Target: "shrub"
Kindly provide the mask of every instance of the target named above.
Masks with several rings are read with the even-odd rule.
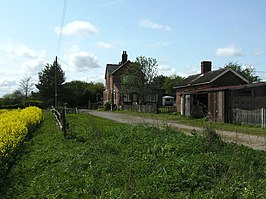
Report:
[[[111,104],[108,102],[107,101],[104,105],[104,111],[108,111],[111,110]]]

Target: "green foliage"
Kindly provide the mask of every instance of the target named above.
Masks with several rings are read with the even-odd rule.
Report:
[[[209,124],[208,123],[205,127],[204,125],[203,131],[203,135],[205,138],[205,143],[206,151],[213,150],[215,148],[222,150],[223,144],[224,144],[219,134],[217,134],[214,128]]]
[[[107,103],[104,103],[103,110],[106,111],[110,111],[111,109],[111,104],[109,102],[105,102]]]
[[[63,92],[64,92],[63,88],[63,84],[65,81],[65,74],[60,65],[55,60],[52,65],[47,63],[42,71],[38,73],[39,81],[37,85],[36,83],[36,87],[39,91],[39,93],[43,101],[44,101],[49,105],[54,105],[55,97],[55,84],[57,88],[57,96],[58,102],[62,101]]]
[[[17,90],[12,93],[4,95],[3,98],[1,98],[0,108],[11,109],[22,107],[23,107],[22,103],[23,101],[23,97],[24,99],[23,95],[20,90]]]
[[[249,81],[250,83],[257,82],[261,81],[261,78],[259,76],[253,75],[253,73],[255,70],[255,68],[251,66],[246,67],[244,68],[237,62],[231,62],[227,63],[224,67],[225,68],[230,68],[232,69],[241,75]]]
[[[86,107],[88,106],[88,102],[101,104],[104,87],[105,86],[101,83],[89,83],[82,81],[72,81],[64,84],[64,91],[65,89],[64,96],[64,102],[66,102],[67,103],[69,107]]]
[[[24,100],[23,103],[23,107],[34,106],[36,106],[40,108],[44,108],[44,102],[39,100],[29,99],[28,100]]]
[[[45,112],[45,120],[41,128],[36,131],[33,138],[28,143],[26,149],[19,163],[13,167],[6,184],[5,190],[0,193],[3,198],[135,198],[263,198],[266,194],[266,159],[265,152],[252,150],[245,147],[222,143],[222,150],[218,147],[213,147],[206,149],[206,137],[188,136],[169,128],[160,129],[143,125],[133,126],[117,123],[84,114],[80,115],[68,115],[67,119],[70,124],[70,132],[69,137],[65,139],[55,123],[51,113]],[[213,142],[214,146],[219,146],[219,142]]]
[[[129,94],[133,100],[133,96],[136,96],[139,102],[143,103],[147,94],[153,93],[155,89],[160,89],[160,87],[154,87],[157,85],[153,83],[154,79],[158,76],[157,67],[157,63],[156,59],[152,58],[147,58],[144,56],[140,56],[138,57],[137,57],[135,62],[130,63],[121,78],[121,90],[122,94]]]
[[[178,83],[184,79],[184,78],[177,75],[171,75],[173,76],[165,77],[163,85],[164,90],[166,95],[175,96],[176,94],[176,90],[174,88]]]

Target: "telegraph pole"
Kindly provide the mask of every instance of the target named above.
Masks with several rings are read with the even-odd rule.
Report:
[[[55,72],[54,70],[55,74],[55,108],[57,108],[57,57],[56,55],[55,64]]]

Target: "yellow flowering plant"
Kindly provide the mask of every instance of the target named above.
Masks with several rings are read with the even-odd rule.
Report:
[[[28,107],[24,109],[20,109],[9,111],[1,111],[0,114],[0,157],[11,155],[9,153],[16,149],[23,141],[26,137],[28,135],[29,131],[32,127],[36,127],[42,120],[43,117],[41,108],[36,107]]]

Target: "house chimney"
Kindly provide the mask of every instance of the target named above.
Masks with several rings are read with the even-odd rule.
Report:
[[[125,51],[123,51],[122,58],[122,64],[126,62],[128,58],[127,52]]]
[[[212,63],[211,61],[202,61],[201,64],[201,74],[204,74],[210,71],[211,71]]]

